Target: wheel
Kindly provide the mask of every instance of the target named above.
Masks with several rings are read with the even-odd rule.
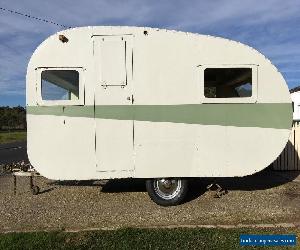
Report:
[[[40,188],[37,186],[32,186],[31,191],[33,195],[37,195],[40,191]]]
[[[157,204],[163,206],[172,206],[180,204],[185,199],[188,189],[188,182],[186,179],[174,178],[163,178],[161,179],[150,179],[146,180],[146,188],[149,195],[152,200]]]

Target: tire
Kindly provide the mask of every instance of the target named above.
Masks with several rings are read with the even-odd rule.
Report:
[[[173,206],[181,204],[184,200],[187,194],[188,190],[188,180],[184,179],[176,178],[162,178],[160,179],[150,179],[146,180],[146,188],[149,195],[152,200],[153,201],[157,204],[163,206]]]

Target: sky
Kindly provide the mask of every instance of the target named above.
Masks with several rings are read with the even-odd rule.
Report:
[[[242,42],[255,48],[271,60],[283,75],[290,88],[300,85],[300,0],[197,0],[167,0],[122,0],[53,0],[49,1],[27,0],[0,0],[0,8],[10,9],[72,27],[84,26],[111,25],[141,26],[171,29],[223,37]],[[52,24],[41,22],[0,10],[0,106],[25,106],[25,86],[26,70],[29,59],[37,46],[50,35],[64,28]]]

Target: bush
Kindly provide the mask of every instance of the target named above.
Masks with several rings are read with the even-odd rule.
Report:
[[[19,106],[17,107],[0,107],[0,130],[25,130],[26,128],[26,111],[24,107]]]

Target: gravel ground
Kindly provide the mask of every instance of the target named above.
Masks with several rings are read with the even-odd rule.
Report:
[[[190,195],[186,203],[175,207],[161,207],[152,202],[147,194],[142,180],[120,180],[108,181],[104,186],[102,181],[76,182],[55,182],[42,177],[35,178],[35,182],[41,189],[41,194],[34,196],[29,189],[29,179],[25,177],[17,177],[17,194],[13,195],[13,176],[0,174],[0,232],[30,230],[80,230],[92,228],[143,227],[218,224],[295,223],[300,225],[300,181],[299,172],[280,173],[267,170],[252,176],[241,178],[228,178],[218,179],[218,183],[229,190],[229,193],[219,198],[214,198],[214,192],[205,190],[205,186],[213,181],[209,179],[193,180]]]

